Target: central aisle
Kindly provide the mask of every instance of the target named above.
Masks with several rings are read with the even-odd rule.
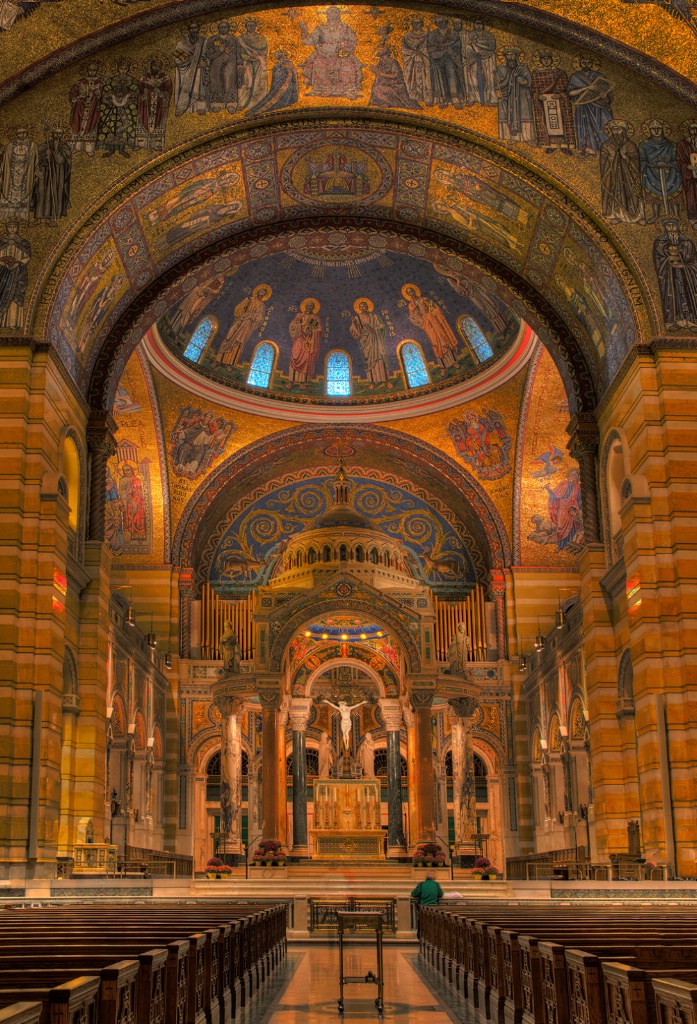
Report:
[[[240,1024],[324,1024],[333,1020],[347,1024],[370,1021],[380,1022],[374,1002],[378,989],[373,985],[351,985],[345,987],[345,1011],[342,1017],[337,1011],[338,991],[338,946],[309,946],[290,948],[286,968],[280,972],[267,997],[254,1002],[240,1015]],[[387,948],[384,952],[385,992],[385,1010],[382,1021],[398,1020],[403,1024],[467,1024],[471,1019],[433,972],[423,962],[416,951]],[[375,969],[375,947],[351,946],[345,950],[345,973],[352,975],[361,975]]]

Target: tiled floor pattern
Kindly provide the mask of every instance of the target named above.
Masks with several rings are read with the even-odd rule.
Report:
[[[373,985],[351,985],[344,988],[345,1011],[342,1017],[338,1012],[338,946],[293,946],[289,951],[286,965],[277,972],[267,989],[251,1002],[236,1019],[235,1024],[315,1024],[333,1021],[354,1024],[380,1020],[375,1005],[377,987]],[[462,1002],[421,959],[417,951],[387,948],[384,953],[385,991],[385,1007],[382,1022],[397,1021],[401,1024],[474,1024],[474,1019],[468,1015]],[[375,950],[365,947],[348,947],[345,951],[345,974],[362,975],[375,968]]]

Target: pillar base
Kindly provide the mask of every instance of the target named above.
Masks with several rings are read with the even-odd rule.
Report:
[[[307,844],[302,845],[294,845],[290,852],[290,856],[294,858],[309,858],[309,848]]]
[[[231,854],[239,855],[245,853],[241,839],[237,838],[220,838],[218,849],[220,855]]]
[[[392,846],[388,845],[387,850],[387,859],[393,858],[397,859],[402,858],[407,858],[408,856],[406,846]]]

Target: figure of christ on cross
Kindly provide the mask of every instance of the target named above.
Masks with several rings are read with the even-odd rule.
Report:
[[[345,701],[341,700],[336,704],[325,698],[323,702],[328,704],[340,713],[341,721],[341,729],[344,749],[346,754],[349,752],[351,731],[352,727],[351,713],[364,704],[369,703],[365,700],[354,705],[350,705]]]

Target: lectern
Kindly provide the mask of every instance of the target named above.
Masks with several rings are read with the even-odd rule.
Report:
[[[382,1015],[384,1009],[383,996],[383,918],[381,913],[366,911],[337,912],[339,939],[339,946],[340,994],[338,1002],[339,1013],[344,1013],[344,984],[377,984],[378,994],[375,1003],[379,1015]],[[377,973],[370,971],[364,976],[345,976],[344,971],[344,933],[358,930],[372,930],[376,932],[377,952]]]

